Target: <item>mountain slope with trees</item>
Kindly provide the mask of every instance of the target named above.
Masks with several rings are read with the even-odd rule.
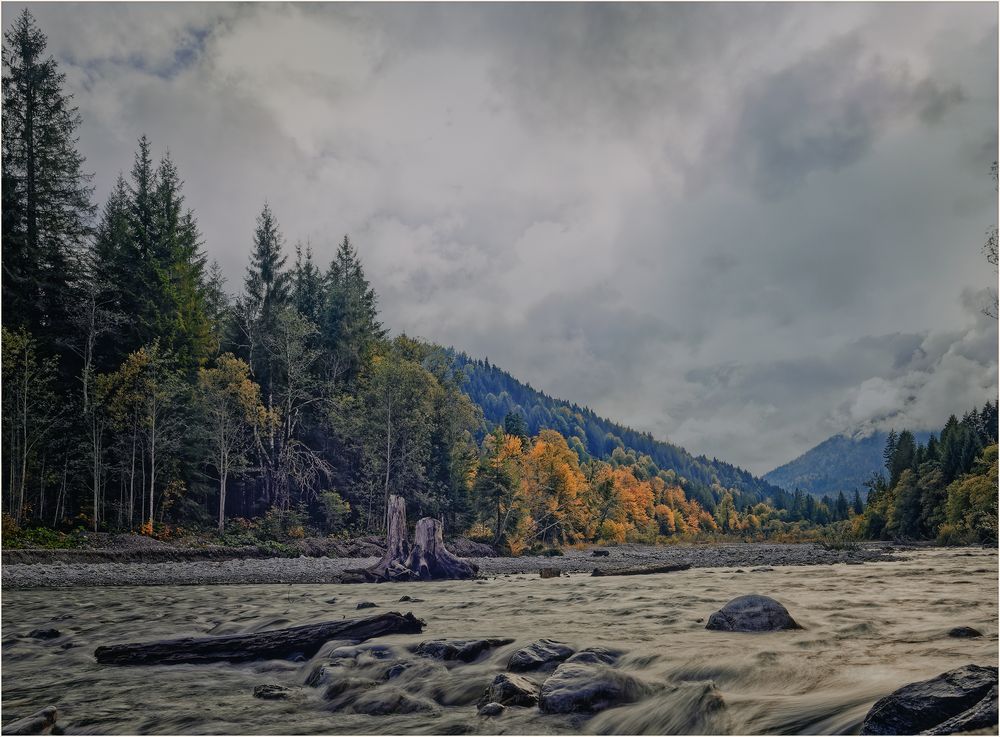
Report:
[[[864,483],[883,466],[883,453],[888,433],[876,431],[863,436],[842,434],[832,436],[791,461],[763,475],[763,479],[788,491],[798,489],[817,496],[834,495],[841,491],[849,495],[857,490],[865,491]],[[918,432],[913,434],[919,443],[927,443],[930,432]]]
[[[552,429],[564,436],[581,457],[607,460],[631,458],[642,462],[651,476],[661,471],[670,471],[687,492],[706,505],[714,506],[721,497],[719,489],[732,489],[740,492],[744,504],[752,504],[774,496],[776,487],[742,469],[714,458],[696,457],[680,447],[654,438],[651,434],[637,431],[599,416],[589,408],[552,397],[522,382],[486,360],[476,360],[457,352],[454,360],[464,376],[463,389],[482,410],[489,425],[502,425],[507,415],[518,415],[523,419],[525,432],[532,436],[544,429]]]

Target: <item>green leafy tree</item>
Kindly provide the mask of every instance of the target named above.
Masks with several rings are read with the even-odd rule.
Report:
[[[155,516],[158,483],[164,492],[163,478],[176,463],[177,455],[189,428],[185,411],[187,388],[172,356],[156,342],[129,355],[119,370],[104,379],[102,390],[107,399],[110,414],[118,430],[133,429],[144,451],[143,470],[146,481],[146,493],[142,501],[144,522],[143,529],[146,534],[152,533]]]
[[[214,367],[199,369],[196,398],[200,424],[205,441],[205,460],[215,469],[219,482],[218,529],[221,534],[224,529],[227,484],[231,475],[240,474],[247,468],[255,439],[254,431],[268,428],[275,419],[266,409],[260,399],[260,387],[250,379],[249,365],[230,354],[225,354],[216,359]]]

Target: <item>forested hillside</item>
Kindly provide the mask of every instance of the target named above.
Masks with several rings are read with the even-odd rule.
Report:
[[[888,435],[886,432],[875,432],[861,437],[839,434],[829,438],[795,459],[765,474],[763,479],[790,492],[796,489],[818,496],[835,495],[839,492],[850,494],[857,490],[867,493],[864,485],[873,474],[881,469],[883,464],[883,452]],[[930,436],[930,432],[914,432],[917,442],[926,443]]]
[[[883,452],[885,473],[874,473],[867,485],[870,491],[865,512],[852,521],[857,535],[873,538],[936,539],[943,543],[996,543],[998,532],[997,404],[993,402],[964,415],[961,420],[952,415],[938,436],[931,435],[925,444],[917,441],[911,431],[889,432]]]
[[[639,432],[601,417],[588,408],[551,397],[522,382],[486,360],[474,360],[458,352],[454,359],[466,378],[462,387],[483,412],[485,419],[492,425],[501,425],[509,414],[519,414],[524,420],[527,432],[533,435],[546,428],[555,430],[567,438],[570,445],[583,458],[591,457],[604,460],[647,457],[646,471],[655,476],[660,470],[673,472],[684,488],[706,505],[714,505],[718,500],[718,488],[739,490],[744,504],[752,504],[772,497],[777,488],[744,470],[713,458],[695,457],[682,448],[654,438],[651,434]]]

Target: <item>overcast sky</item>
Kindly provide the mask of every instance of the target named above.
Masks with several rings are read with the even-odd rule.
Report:
[[[324,264],[346,231],[358,245],[388,326],[488,358],[536,387],[700,452],[764,473],[837,432],[876,426],[930,428],[997,395],[997,323],[979,312],[996,277],[980,250],[997,213],[990,165],[997,156],[997,4],[549,5],[292,5],[52,3],[31,6],[84,117],[79,140],[102,202],[119,171],[129,169],[138,135],[149,134],[157,155],[170,148],[201,226],[208,256],[221,262],[233,292],[241,287],[255,216],[269,200],[290,246],[307,241]],[[24,5],[3,3],[5,26]]]

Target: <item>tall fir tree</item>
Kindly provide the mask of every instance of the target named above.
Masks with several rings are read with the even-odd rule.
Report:
[[[282,252],[283,240],[277,220],[266,202],[257,220],[253,238],[252,251],[244,282],[244,290],[237,307],[241,345],[257,381],[265,386],[265,399],[270,409],[271,403],[273,374],[265,347],[265,339],[275,328],[280,313],[291,301],[291,283],[289,273],[284,269],[287,258]]]
[[[77,132],[81,119],[70,95],[63,91],[65,80],[53,57],[45,55],[47,41],[28,10],[23,11],[4,35],[2,94],[3,109],[2,126],[3,325],[23,326],[57,348],[69,329],[67,310],[72,301],[78,270],[77,258],[90,233],[93,214],[91,176],[83,171],[84,158],[77,150]]]
[[[353,380],[369,358],[374,346],[387,335],[378,318],[377,297],[366,277],[361,262],[349,236],[345,235],[325,276],[327,294],[321,327],[324,346],[330,354],[330,378]]]
[[[307,245],[304,249],[298,244],[296,248],[296,259],[292,274],[292,283],[291,287],[292,301],[295,307],[301,315],[314,324],[318,326],[322,320],[324,304],[323,277],[320,271],[315,264],[311,247]]]

